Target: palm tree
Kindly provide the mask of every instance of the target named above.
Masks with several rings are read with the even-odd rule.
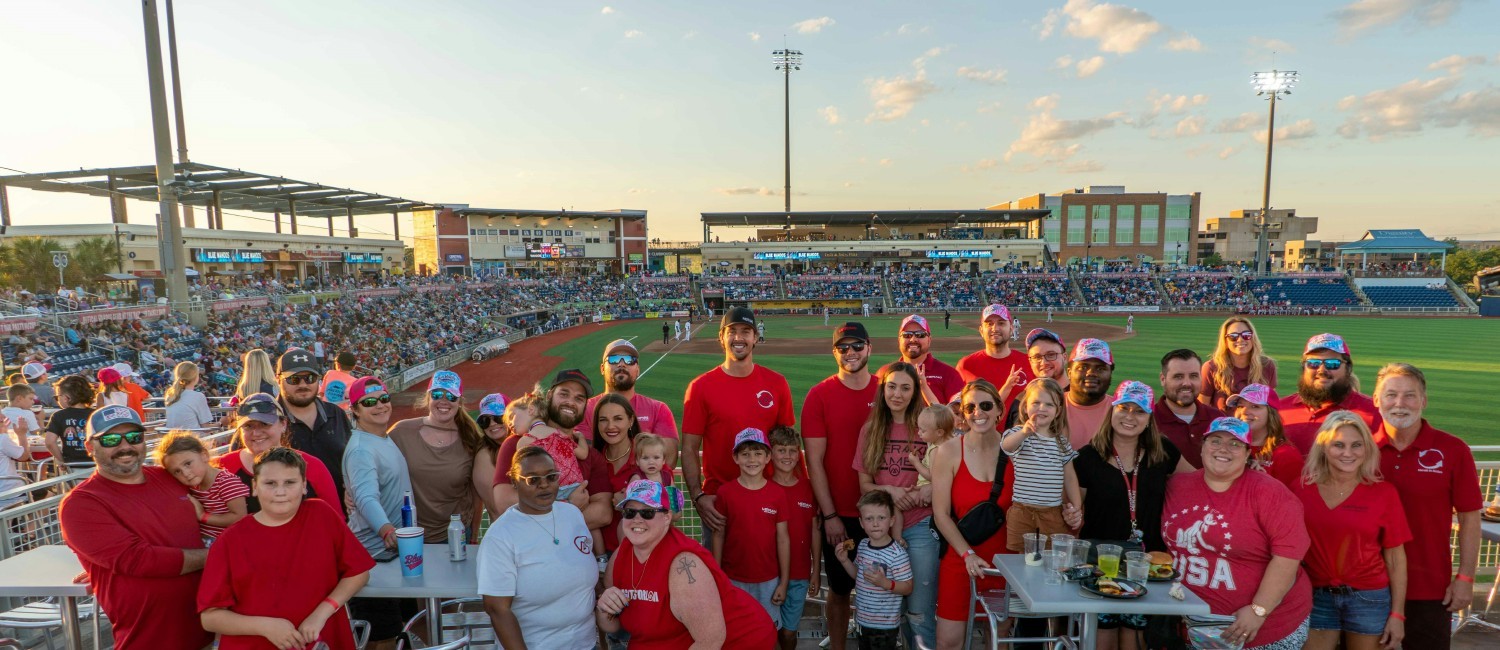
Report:
[[[112,239],[104,237],[91,237],[77,242],[73,248],[67,275],[70,282],[80,282],[88,286],[96,285],[100,276],[107,273],[115,272],[120,269],[121,257]]]
[[[38,237],[20,237],[12,239],[0,264],[13,283],[29,288],[35,292],[42,292],[45,288],[54,286],[58,279],[57,271],[52,262],[52,253],[65,250],[63,246],[53,239]]]

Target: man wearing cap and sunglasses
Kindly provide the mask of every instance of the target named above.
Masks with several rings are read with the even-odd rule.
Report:
[[[1304,349],[1301,372],[1298,379],[1297,392],[1282,398],[1278,406],[1286,437],[1306,457],[1324,419],[1333,411],[1348,410],[1360,415],[1374,434],[1376,445],[1386,444],[1380,413],[1371,398],[1359,392],[1358,381],[1353,372],[1353,362],[1349,347],[1344,339],[1336,334],[1324,333],[1310,337]]]
[[[962,391],[965,382],[958,370],[934,357],[930,352],[932,338],[930,324],[922,315],[912,314],[902,320],[899,330],[898,350],[901,356],[900,361],[916,366],[924,377],[932,392],[941,400],[951,400]],[[887,364],[876,373],[883,374],[892,364]]]
[[[279,405],[288,422],[290,447],[311,455],[321,461],[332,475],[339,495],[343,495],[344,485],[343,458],[348,441],[352,434],[352,427],[344,410],[318,397],[322,370],[311,351],[300,348],[290,348],[279,357],[276,370],[279,387]],[[337,501],[340,497],[332,496],[332,500]]]
[[[678,431],[675,417],[665,403],[640,394],[636,390],[636,382],[640,373],[640,361],[637,348],[628,340],[618,339],[606,345],[600,369],[606,391],[590,398],[585,409],[583,421],[578,428],[588,439],[593,440],[596,425],[595,412],[598,402],[607,394],[618,394],[627,399],[635,413],[642,433],[651,433],[663,438],[667,446],[665,461],[667,467],[675,467],[678,448]]]
[[[199,517],[185,487],[161,468],[142,466],[146,456],[145,431],[137,414],[126,406],[110,405],[92,412],[86,427],[86,445],[96,464],[96,472],[65,496],[58,510],[64,540],[79,558],[103,611],[108,611],[116,649],[201,649],[213,642],[213,635],[201,629],[195,601],[202,569],[208,554],[199,536]]]

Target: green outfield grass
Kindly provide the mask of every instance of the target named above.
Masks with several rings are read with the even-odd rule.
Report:
[[[1500,377],[1500,320],[1484,319],[1343,317],[1259,317],[1254,320],[1268,353],[1277,359],[1280,372],[1278,391],[1283,394],[1295,390],[1296,368],[1303,342],[1313,334],[1330,331],[1344,335],[1351,345],[1356,371],[1366,392],[1373,390],[1375,374],[1381,365],[1394,361],[1412,362],[1426,372],[1429,384],[1428,420],[1476,445],[1500,443],[1500,404],[1494,397]],[[1181,316],[1137,317],[1135,336],[1111,343],[1116,361],[1115,382],[1133,378],[1157,387],[1161,355],[1172,349],[1187,346],[1206,358],[1212,351],[1221,317]],[[689,381],[723,359],[718,355],[644,352],[642,358],[643,377],[638,386],[643,393],[667,402],[680,419],[682,395]],[[597,377],[601,347],[616,337],[634,337],[641,345],[659,338],[661,321],[635,321],[592,332],[548,352],[565,358],[560,367],[578,367]],[[758,362],[787,376],[799,410],[802,397],[811,386],[836,370],[830,353],[826,355],[757,355]],[[768,338],[824,338],[832,334],[819,317],[771,317],[766,320]],[[952,329],[943,331],[939,312],[933,322],[935,336],[976,335],[974,314],[954,318]],[[891,341],[900,319],[899,315],[861,319],[875,337]],[[1122,315],[1062,318],[1057,321],[1094,322],[1123,327],[1126,319]],[[878,348],[872,367],[896,358],[892,350]],[[701,326],[695,338],[713,338],[716,323]],[[1025,329],[1042,323],[1042,317],[1022,314]],[[939,355],[948,363],[957,363],[958,354]]]

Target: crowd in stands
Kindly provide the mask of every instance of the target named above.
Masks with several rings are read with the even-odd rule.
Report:
[[[1125,306],[1160,305],[1161,298],[1150,276],[1103,277],[1091,274],[1083,274],[1078,277],[1079,286],[1088,302],[1101,306]]]
[[[990,301],[1009,305],[1014,309],[1039,310],[1049,308],[1070,309],[1081,305],[1072,290],[1068,277],[1064,274],[1046,274],[1019,276],[1003,273],[993,273],[982,276],[984,289]]]
[[[1172,302],[1179,308],[1204,308],[1229,306],[1238,307],[1249,305],[1253,302],[1244,277],[1226,274],[1187,274],[1161,277],[1161,282]]]
[[[722,289],[725,300],[771,300],[779,298],[778,293],[778,284],[774,275],[710,276],[703,276],[701,286],[706,289]]]
[[[1393,278],[1416,277],[1435,277],[1440,278],[1444,276],[1444,270],[1437,264],[1424,261],[1403,261],[1405,262],[1372,263],[1353,269],[1353,274],[1357,277],[1382,277]]]
[[[665,280],[649,281],[633,278],[628,281],[628,286],[638,299],[645,301],[656,301],[665,300],[686,302],[691,300],[691,285],[686,277],[676,277]]]
[[[787,277],[785,284],[787,299],[810,300],[819,300],[852,299],[867,300],[873,297],[880,298],[883,292],[880,277],[875,275],[851,275],[839,276],[800,275]]]
[[[971,278],[963,272],[925,269],[911,269],[888,274],[886,278],[894,305],[899,308],[923,309],[937,306],[972,307],[978,304]]]

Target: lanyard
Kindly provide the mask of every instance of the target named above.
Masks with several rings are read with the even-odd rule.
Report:
[[[1132,472],[1126,473],[1117,450],[1113,451],[1115,465],[1122,475],[1126,488],[1130,513],[1131,527],[1130,537],[1132,541],[1140,541],[1143,535],[1137,524],[1137,489],[1143,455],[1143,450],[1138,448],[1135,457],[1135,465]]]

